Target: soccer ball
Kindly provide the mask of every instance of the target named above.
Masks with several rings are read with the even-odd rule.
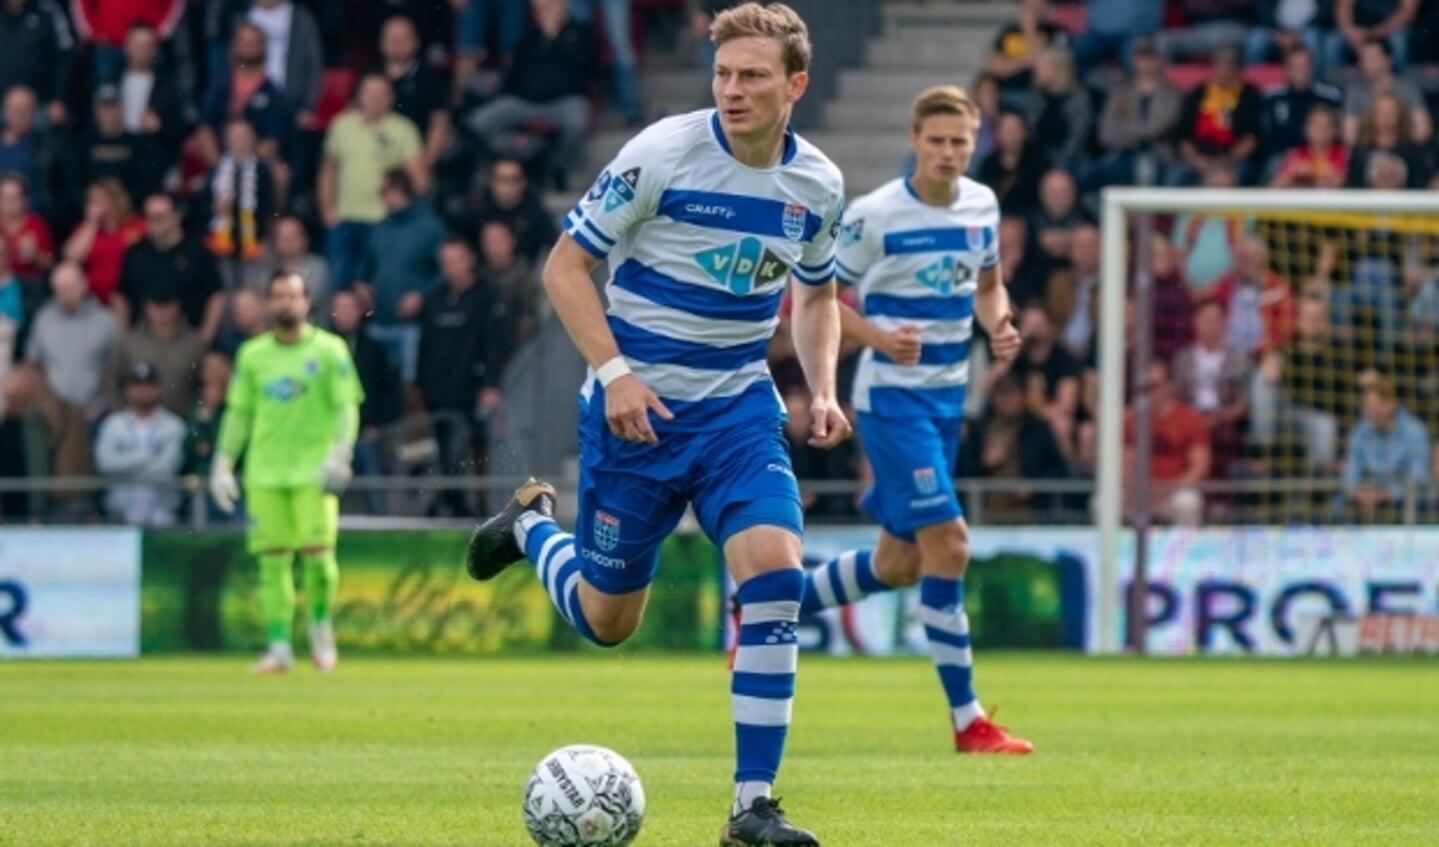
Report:
[[[637,773],[622,756],[606,748],[588,745],[572,745],[554,751],[541,760],[532,773],[524,789],[523,810],[526,827],[539,847],[624,847],[631,844],[640,831],[645,812],[645,795]]]

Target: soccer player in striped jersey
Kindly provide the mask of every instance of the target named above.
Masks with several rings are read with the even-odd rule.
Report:
[[[836,400],[835,369],[841,328],[834,275],[834,244],[844,204],[841,173],[823,154],[787,127],[792,106],[804,93],[811,50],[804,22],[788,6],[746,3],[718,15],[711,28],[716,52],[712,89],[718,108],[663,119],[631,139],[569,214],[545,270],[545,285],[556,311],[592,369],[581,393],[579,510],[575,535],[563,533],[552,518],[555,491],[533,480],[473,536],[467,565],[474,579],[490,579],[513,561],[528,557],[559,612],[580,634],[600,645],[623,642],[638,627],[657,564],[658,546],[692,504],[704,532],[721,548],[738,587],[741,624],[731,689],[737,747],[734,803],[719,840],[722,845],[818,845],[814,835],[789,823],[771,796],[790,721],[797,659],[796,625],[803,593],[801,501],[781,429],[784,414],[766,365],[766,349],[789,278],[794,277],[794,336],[813,398],[811,443],[832,448],[851,432]],[[607,311],[594,291],[589,272],[602,259],[610,264]]]
[[[914,174],[891,181],[853,203],[845,216],[836,258],[840,282],[857,287],[863,314],[844,308],[844,334],[865,344],[855,379],[853,399],[860,437],[875,474],[864,505],[883,527],[874,551],[849,551],[809,572],[803,606],[807,612],[854,602],[865,595],[919,583],[922,619],[951,713],[957,751],[1022,754],[1033,751],[1030,742],[1012,736],[989,720],[973,690],[971,649],[962,582],[968,559],[967,530],[952,480],[965,400],[973,322],[977,319],[987,332],[995,359],[1012,359],[1021,345],[1000,275],[997,235],[1000,214],[996,197],[989,188],[964,177],[973,150],[980,112],[961,89],[944,85],[923,91],[913,103],[910,141],[918,160]]]

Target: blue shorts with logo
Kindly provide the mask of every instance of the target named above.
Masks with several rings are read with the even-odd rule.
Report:
[[[742,423],[719,431],[663,433],[657,445],[634,444],[612,435],[602,416],[581,415],[579,508],[575,540],[585,579],[597,590],[611,594],[627,593],[649,586],[656,572],[660,545],[682,518],[691,503],[702,529],[720,547],[733,535],[756,526],[775,526],[803,535],[802,504],[779,420]]]
[[[962,517],[962,512],[953,483],[953,474],[962,426],[962,418],[908,418],[884,417],[862,412],[858,414],[858,431],[873,472],[874,482],[863,498],[862,505],[890,535],[913,543],[916,530]]]

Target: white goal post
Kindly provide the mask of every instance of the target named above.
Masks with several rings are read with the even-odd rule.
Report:
[[[1098,330],[1099,393],[1095,523],[1099,536],[1098,589],[1095,639],[1091,641],[1100,653],[1117,653],[1124,649],[1119,581],[1123,498],[1123,421],[1125,410],[1125,346],[1124,331],[1129,262],[1129,217],[1134,214],[1178,214],[1188,212],[1252,212],[1256,214],[1298,210],[1306,214],[1357,214],[1377,216],[1427,215],[1439,220],[1439,191],[1413,191],[1283,189],[1106,188],[1102,193],[1101,230],[1101,276]]]

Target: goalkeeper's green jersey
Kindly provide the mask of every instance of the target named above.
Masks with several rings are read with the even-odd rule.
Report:
[[[322,466],[337,440],[343,406],[357,406],[364,399],[347,344],[338,336],[307,324],[297,344],[280,344],[269,331],[244,343],[237,353],[233,377],[228,391],[226,415],[244,415],[249,421],[247,446],[244,452],[246,486],[283,487],[317,484]]]

